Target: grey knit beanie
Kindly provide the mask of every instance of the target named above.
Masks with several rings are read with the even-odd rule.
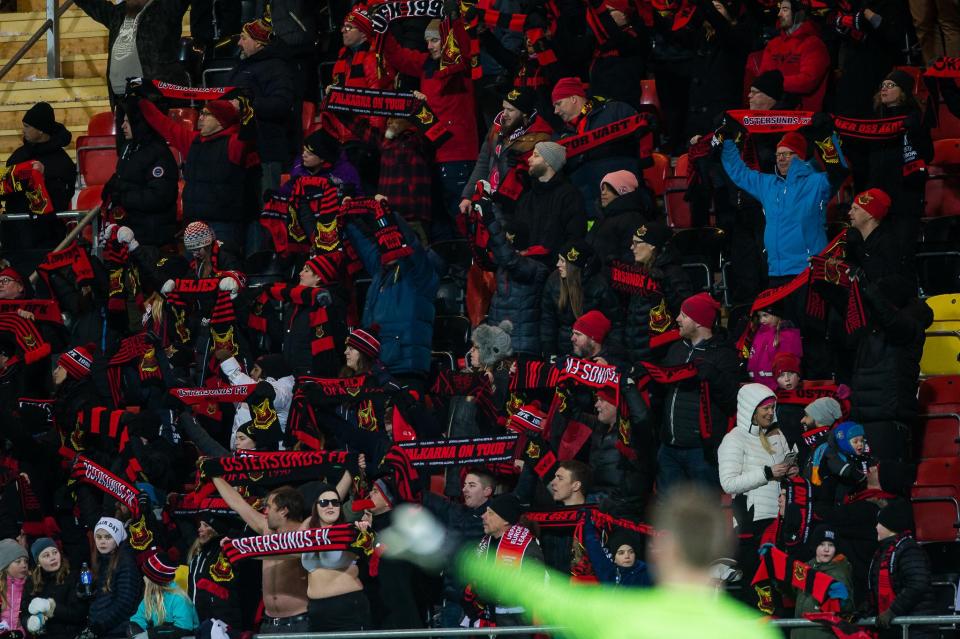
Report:
[[[504,359],[514,354],[511,343],[512,323],[506,320],[495,326],[484,324],[478,325],[474,330],[472,336],[472,342],[478,348],[480,365],[487,367],[492,366]]]
[[[560,172],[564,167],[566,160],[566,148],[558,143],[549,141],[541,141],[536,144],[534,148],[550,167],[556,172]]]
[[[819,425],[832,426],[836,421],[840,419],[842,413],[840,405],[835,399],[827,397],[822,397],[805,406],[805,413],[814,420],[815,423]]]
[[[14,539],[8,538],[0,541],[0,570],[6,569],[13,562],[20,558],[28,558],[27,550]]]

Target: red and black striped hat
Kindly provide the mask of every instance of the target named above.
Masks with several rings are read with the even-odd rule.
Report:
[[[173,565],[166,553],[161,552],[154,548],[150,550],[141,565],[142,572],[151,581],[158,584],[166,584],[172,582],[176,575],[177,566]]]
[[[351,331],[346,340],[346,345],[351,347],[375,360],[379,355],[381,344],[378,338],[379,327],[375,324],[366,329],[358,328]]]
[[[337,280],[338,268],[338,262],[332,254],[321,254],[315,256],[308,260],[305,265],[320,278],[321,283],[329,283]]]
[[[81,346],[77,346],[63,353],[56,363],[67,371],[68,376],[74,379],[82,379],[90,374],[93,362],[93,353],[96,347],[92,344],[88,344]]]

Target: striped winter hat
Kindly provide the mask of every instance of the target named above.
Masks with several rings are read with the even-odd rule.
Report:
[[[191,251],[196,250],[211,245],[215,240],[215,235],[210,226],[203,222],[199,221],[194,221],[187,225],[184,231],[183,243],[186,250]]]
[[[93,353],[95,349],[95,345],[91,343],[81,346],[77,346],[63,353],[57,361],[58,366],[64,368],[69,376],[74,379],[83,379],[90,374],[93,362]]]
[[[158,584],[166,584],[172,582],[176,575],[177,566],[174,565],[166,553],[160,552],[155,548],[150,550],[141,565],[142,572],[151,581]]]
[[[317,255],[309,259],[305,264],[310,270],[320,278],[321,283],[329,283],[337,280],[338,268],[338,262],[333,254],[327,253]]]
[[[352,330],[346,339],[346,345],[351,347],[375,360],[379,355],[381,344],[378,338],[379,325],[374,324],[366,329],[360,328]]]
[[[243,32],[252,39],[264,45],[268,43],[272,33],[272,20],[268,9],[264,15],[260,18],[247,23],[241,28]]]

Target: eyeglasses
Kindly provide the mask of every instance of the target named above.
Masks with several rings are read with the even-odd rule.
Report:
[[[796,155],[796,153],[791,151],[792,152],[776,152],[775,156],[776,156],[777,159],[785,159],[790,157],[794,155]]]
[[[356,29],[357,28],[353,26],[344,24],[341,28],[342,33],[343,32],[347,32],[352,31]]]
[[[329,506],[340,507],[341,503],[340,499],[335,498],[333,499],[318,499],[316,503],[322,508],[331,507]]]
[[[3,277],[5,278],[0,278],[0,286],[5,286],[15,282],[17,281],[13,279],[8,277]]]
[[[885,81],[881,83],[880,87],[883,89],[889,89],[898,88],[897,84],[891,81]]]

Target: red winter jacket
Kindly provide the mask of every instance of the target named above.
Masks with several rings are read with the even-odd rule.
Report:
[[[816,26],[810,21],[805,21],[792,33],[783,32],[769,42],[763,52],[760,68],[760,73],[772,70],[780,70],[784,77],[784,91],[801,97],[800,109],[817,111],[821,109],[826,88],[830,61],[828,50],[819,35]]]
[[[458,72],[438,77],[439,73],[438,62],[431,60],[428,53],[406,48],[401,45],[389,34],[384,40],[383,55],[387,62],[401,73],[420,78],[420,91],[426,95],[428,106],[453,135],[436,150],[435,158],[438,163],[458,161],[476,161],[479,147],[475,113],[473,81],[468,67]]]

